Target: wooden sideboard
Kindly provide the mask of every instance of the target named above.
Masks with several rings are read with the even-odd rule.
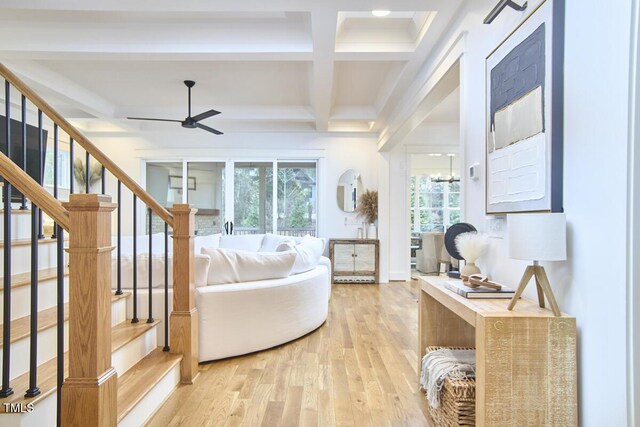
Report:
[[[446,289],[444,284],[451,278],[423,276],[419,279],[421,287],[419,309],[419,348],[420,362],[427,346],[456,346],[476,348],[476,426],[578,426],[577,399],[576,318],[564,314],[556,318],[551,311],[539,307],[537,303],[526,299],[521,299],[512,312],[507,310],[509,299],[467,299]]]
[[[332,283],[379,283],[379,240],[375,239],[331,239],[329,242],[329,255],[331,260],[332,272]]]

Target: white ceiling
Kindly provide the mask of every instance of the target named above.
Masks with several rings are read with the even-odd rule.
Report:
[[[213,108],[223,113],[202,123],[226,132],[322,132],[379,133],[387,126],[421,67],[433,51],[433,47],[458,11],[464,0],[325,0],[237,1],[233,2],[156,0],[152,2],[121,0],[84,1],[4,0],[0,3],[0,60],[24,79],[51,103],[91,133],[110,128],[89,121],[118,124],[131,131],[184,131],[176,124],[126,121],[127,116],[183,119],[187,112],[187,91],[182,81],[188,79],[197,81],[193,91],[193,114]],[[390,9],[389,17],[377,18],[371,15],[371,9]]]

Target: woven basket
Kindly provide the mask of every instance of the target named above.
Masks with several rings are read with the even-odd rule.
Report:
[[[441,393],[440,400],[441,404],[439,408],[434,408],[428,404],[428,409],[431,416],[436,427],[475,426],[475,378],[463,380],[453,380],[446,378]],[[426,353],[443,348],[444,347],[426,347]],[[455,350],[470,350],[469,348],[453,347],[446,347]]]

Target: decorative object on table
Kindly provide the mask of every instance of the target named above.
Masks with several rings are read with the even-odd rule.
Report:
[[[359,197],[356,209],[358,216],[364,218],[367,225],[365,229],[367,238],[372,239],[377,239],[377,231],[375,227],[375,222],[378,217],[378,192],[374,190],[366,190]],[[371,229],[373,225],[373,230]]]
[[[368,226],[367,233],[367,238],[372,239],[377,239],[377,228],[375,224],[374,223],[370,223]]]
[[[535,278],[538,298],[540,307],[545,307],[544,296],[548,300],[555,316],[562,316],[559,309],[543,266],[539,265],[539,261],[561,261],[566,260],[566,215],[562,213],[544,213],[540,214],[520,214],[507,216],[509,258],[533,261],[533,264],[527,267],[514,296],[507,309],[512,310],[531,278]]]
[[[475,350],[471,348],[430,346],[426,348],[426,354],[422,361],[421,378],[421,388],[427,392],[427,398],[430,403],[427,408],[436,426],[475,426],[475,418],[476,383],[475,376]],[[452,376],[446,376],[440,381],[436,381],[436,392],[428,392],[432,387],[423,380],[426,372],[430,371],[429,364],[437,369],[442,366],[452,366],[447,359],[452,353],[454,359],[463,359],[463,364],[456,363],[459,373]],[[432,396],[438,399],[439,404],[435,406],[431,404]],[[435,367],[434,362],[438,362]]]
[[[544,0],[486,59],[487,116],[486,121],[486,214],[521,212],[562,212],[563,170],[563,112],[564,0]]]
[[[453,225],[446,231],[444,239],[444,244],[447,252],[455,259],[459,261],[464,259],[460,253],[459,253],[455,243],[457,236],[461,234],[470,232],[477,231],[475,227],[468,223],[458,223]],[[461,274],[457,271],[449,271],[448,273],[449,277],[453,277],[458,278]]]
[[[484,287],[496,290],[501,291],[502,285],[495,282],[489,281],[487,276],[484,276],[480,274],[471,274],[473,275],[463,277],[463,283],[467,286],[473,288]]]
[[[483,286],[479,287],[470,287],[463,282],[458,280],[448,280],[445,284],[445,288],[467,299],[503,299],[512,298],[515,293],[514,289],[503,287],[499,289],[494,289]]]
[[[357,238],[359,239],[363,239],[364,237],[364,231],[363,227],[358,227],[357,232]]]
[[[83,193],[86,191],[87,176],[86,171],[86,164],[84,160],[80,158],[75,158],[73,166],[73,171],[74,177],[79,186],[78,192]],[[97,182],[101,179],[102,173],[102,165],[96,161],[90,163],[89,180],[89,189]]]
[[[460,270],[460,274],[464,276],[470,276],[474,274],[478,274],[482,271],[475,264],[478,259],[487,251],[489,243],[487,236],[476,231],[459,234],[455,239],[455,245],[459,253],[466,261],[465,266]]]

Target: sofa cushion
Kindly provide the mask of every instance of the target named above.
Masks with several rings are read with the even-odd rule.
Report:
[[[259,250],[261,252],[276,252],[276,248],[283,242],[291,239],[286,236],[282,236],[270,233],[265,234],[263,239],[262,244]]]
[[[209,256],[200,254],[195,254],[194,259],[194,280],[196,287],[202,286],[206,286],[210,261]],[[133,255],[121,255],[121,286],[125,289],[131,289],[133,286]],[[164,254],[152,254],[152,287],[164,287]],[[137,286],[140,288],[147,288],[149,275],[149,255],[146,253],[137,256]],[[173,285],[173,255],[169,253],[168,262],[168,280],[170,289]],[[117,285],[117,276],[118,262],[117,258],[112,258],[112,280],[114,289]]]
[[[220,247],[221,233],[210,235],[194,236],[194,254],[200,254],[203,247],[207,247],[216,248]]]
[[[225,235],[221,236],[220,241],[219,247],[223,249],[230,249],[248,251],[259,252],[265,234],[256,234],[254,235]]]
[[[276,249],[277,252],[288,252],[292,250],[296,252],[296,259],[293,267],[291,273],[296,274],[312,270],[317,266],[324,249],[324,243],[322,239],[309,236],[304,236],[298,244],[294,244],[286,241],[280,244]]]
[[[209,256],[211,260],[207,281],[208,285],[254,281],[260,280],[281,278],[289,276],[296,259],[296,252],[291,252],[266,253],[237,250],[232,250],[220,248],[209,248],[203,247],[202,253]]]

